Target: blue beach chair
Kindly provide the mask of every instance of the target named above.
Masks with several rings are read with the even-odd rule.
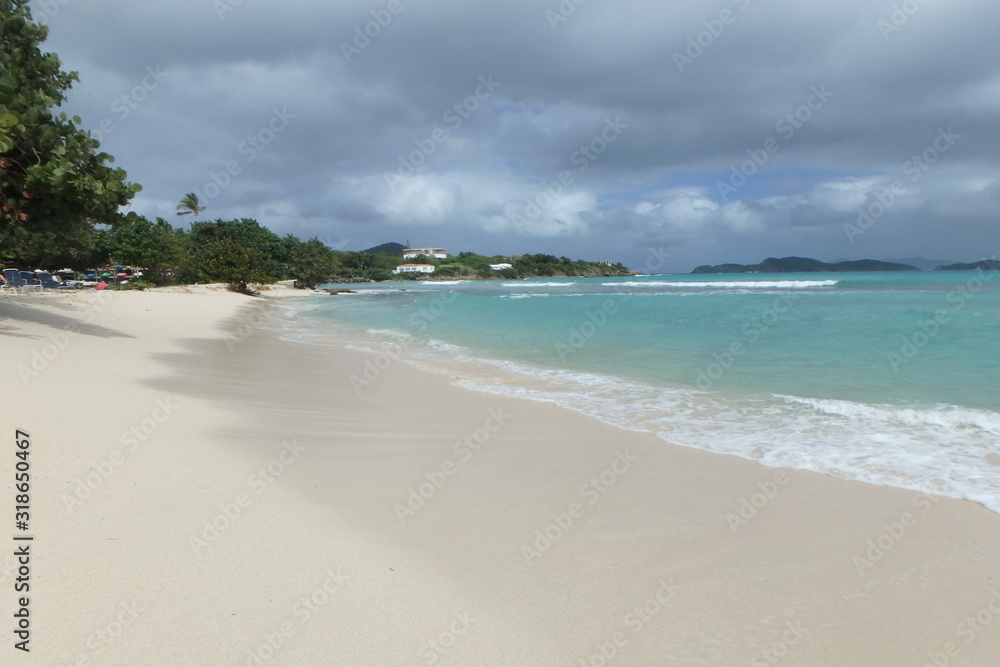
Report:
[[[33,273],[26,271],[20,271],[20,276],[24,283],[21,287],[23,292],[29,289],[34,289],[41,290],[42,288],[41,282],[37,279]]]
[[[72,286],[63,283],[53,277],[50,272],[38,272],[37,277],[43,289],[72,289]]]
[[[5,289],[13,290],[16,293],[24,288],[27,282],[21,277],[20,272],[16,269],[4,269],[3,274],[6,281]]]

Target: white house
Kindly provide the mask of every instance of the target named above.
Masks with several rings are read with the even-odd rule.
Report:
[[[420,247],[418,248],[408,248],[403,250],[403,259],[410,259],[422,255],[439,259],[446,259],[448,255],[444,248],[424,247]]]
[[[414,264],[410,263],[406,264],[398,265],[393,271],[394,274],[408,273],[410,272],[433,273],[435,269],[434,265],[428,264]]]
[[[491,264],[489,265],[492,270],[498,270],[511,269],[513,264],[507,263],[500,263],[498,264]]]

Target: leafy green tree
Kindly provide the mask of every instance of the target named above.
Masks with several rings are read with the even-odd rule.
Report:
[[[472,252],[460,252],[455,258],[456,262],[476,272],[489,270],[490,259],[483,256]]]
[[[295,241],[290,251],[289,271],[291,275],[311,289],[336,277],[338,269],[336,258],[333,250],[328,247],[317,238],[313,238],[303,243],[293,236],[289,235],[286,239],[287,245],[289,237]]]
[[[196,193],[188,193],[182,198],[177,206],[177,215],[180,216],[191,214],[193,213],[196,218],[201,211],[205,210],[205,206],[201,205],[198,197]]]
[[[366,270],[364,277],[376,281],[381,281],[390,280],[395,277],[391,270],[381,267],[377,267]]]
[[[28,243],[30,234],[56,233],[67,238],[80,238],[85,230],[98,223],[112,224],[120,219],[118,212],[141,188],[126,181],[125,170],[110,167],[113,157],[98,150],[100,144],[80,127],[80,119],[55,110],[65,99],[66,93],[78,78],[75,72],[63,72],[57,55],[40,51],[40,44],[47,38],[48,28],[33,21],[27,0],[0,0],[0,105],[0,243]]]
[[[264,268],[267,263],[265,256],[258,250],[241,244],[233,238],[224,236],[213,239],[211,243],[202,248],[201,259],[205,271],[216,280],[227,283],[232,291],[250,294],[249,283],[267,283],[274,282],[275,276]]]
[[[468,270],[458,264],[445,264],[443,263],[438,265],[435,269],[434,276],[440,276],[455,277],[468,274]]]
[[[388,278],[380,277],[388,275],[391,279],[393,269],[403,262],[400,257],[386,253],[343,252],[338,254],[341,275],[348,278],[366,278],[374,280],[383,280]]]
[[[287,274],[288,246],[281,238],[252,219],[240,219],[231,221],[193,222],[186,236],[181,263],[178,271],[179,281],[185,283],[210,282],[227,282],[235,291],[248,292],[247,283],[272,283]]]
[[[82,268],[107,263],[107,248],[105,232],[89,227],[79,227],[58,232],[54,230],[40,230],[31,232],[19,229],[9,236],[3,246],[3,260],[18,266],[52,270],[65,267]]]
[[[171,282],[181,258],[185,243],[184,232],[175,228],[162,218],[157,218],[155,224],[142,216],[130,213],[124,222],[107,231],[108,257],[110,261],[119,264],[137,266],[146,269],[144,276],[156,284],[161,285]]]

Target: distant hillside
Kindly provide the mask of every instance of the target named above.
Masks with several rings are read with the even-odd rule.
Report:
[[[934,270],[950,271],[973,270],[989,270],[993,271],[1000,270],[1000,261],[994,260],[979,260],[981,261],[970,263],[957,263],[944,266],[939,266]]]
[[[921,269],[909,265],[868,259],[833,263],[827,263],[808,258],[792,257],[784,258],[768,258],[756,265],[724,264],[715,266],[705,265],[696,268],[691,272],[696,274],[713,273],[781,273],[816,272],[898,271],[916,271]]]
[[[400,257],[402,257],[406,246],[398,243],[389,242],[361,251],[362,253],[369,254],[377,254],[382,253]]]
[[[931,259],[923,257],[912,257],[910,258],[883,258],[883,261],[910,265],[925,270],[931,270],[944,265],[949,265],[955,263],[955,260],[939,259]]]

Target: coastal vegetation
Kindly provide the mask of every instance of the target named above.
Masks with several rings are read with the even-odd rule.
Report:
[[[0,47],[0,243],[7,253],[17,256],[78,252],[89,243],[88,233],[97,223],[114,224],[122,218],[119,209],[130,201],[140,186],[128,182],[125,171],[111,166],[114,157],[99,150],[99,142],[80,127],[81,120],[58,110],[73,82],[78,81],[77,72],[62,72],[60,60],[55,54],[42,52],[40,46],[47,36],[48,28],[32,21],[28,0],[0,0],[0,29],[4,37]]]
[[[293,235],[279,236],[252,219],[192,221],[188,229],[177,228],[161,217],[153,221],[131,212],[112,225],[87,226],[59,244],[34,243],[15,246],[4,244],[1,259],[7,264],[47,269],[71,267],[80,269],[105,265],[135,266],[144,268],[142,280],[130,280],[130,287],[225,282],[235,291],[248,292],[250,284],[267,284],[282,280],[295,280],[302,287],[311,288],[330,282],[361,282],[400,279],[506,278],[633,275],[631,271],[620,264],[587,262],[549,255],[525,255],[512,258],[498,256],[488,257],[467,251],[445,259],[418,257],[406,262],[435,264],[433,274],[415,273],[394,275],[393,270],[404,261],[399,256],[385,252],[356,252],[331,249],[316,237],[304,241]],[[509,263],[512,267],[494,271],[489,264]]]
[[[414,263],[435,265],[434,273],[429,276],[435,278],[475,278],[488,279],[492,278],[515,279],[538,277],[609,277],[634,275],[633,271],[619,263],[582,261],[545,254],[531,254],[511,256],[485,256],[470,252],[462,252],[443,259],[421,256],[407,260]],[[429,274],[409,274],[404,277],[410,279],[427,279]],[[509,268],[494,269],[490,266],[509,265]]]

